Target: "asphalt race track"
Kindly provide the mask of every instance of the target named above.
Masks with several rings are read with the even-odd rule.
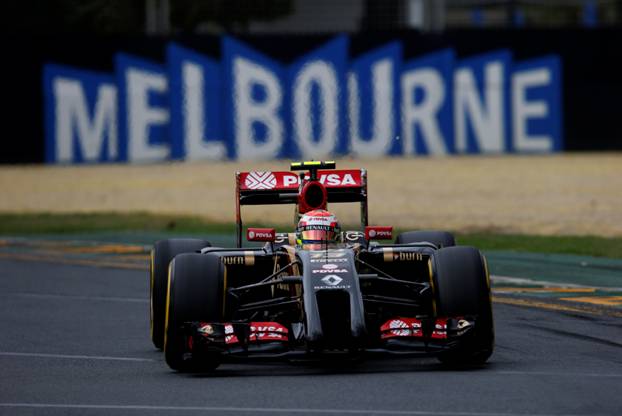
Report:
[[[296,364],[231,364],[223,366],[211,375],[183,375],[168,370],[161,353],[153,348],[148,335],[148,281],[146,270],[130,267],[120,268],[0,258],[0,415],[159,415],[198,414],[229,415],[271,414],[456,415],[622,415],[622,321],[616,316],[494,303],[498,347],[487,367],[472,369],[446,369],[432,359],[405,359],[348,364],[326,364],[319,366]]]

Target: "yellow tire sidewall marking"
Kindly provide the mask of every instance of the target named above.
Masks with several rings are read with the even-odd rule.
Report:
[[[222,317],[226,316],[225,315],[226,302],[227,284],[227,267],[228,266],[224,265],[223,278],[223,287],[222,308]]]
[[[167,335],[169,323],[169,314],[171,294],[171,275],[172,267],[174,260],[169,263],[168,271],[167,286],[166,304],[165,317],[164,340],[164,348],[166,351],[167,339]]]
[[[155,264],[154,255],[154,249],[152,249],[150,253],[150,335],[153,340],[154,322],[153,299],[153,289],[155,280],[154,271],[154,262]]]
[[[431,255],[428,260],[428,265],[429,279],[430,283],[433,293],[432,301],[433,315],[435,316],[437,315],[436,294],[436,290],[433,279],[432,257]]]

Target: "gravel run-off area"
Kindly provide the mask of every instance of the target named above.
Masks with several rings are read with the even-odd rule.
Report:
[[[572,153],[547,156],[467,156],[440,158],[392,158],[363,160],[337,159],[338,168],[367,168],[369,179],[370,223],[416,229],[427,228],[445,229],[453,231],[484,231],[554,235],[589,235],[622,236],[622,153]],[[0,167],[0,212],[40,212],[63,213],[86,212],[145,212],[196,215],[218,222],[234,222],[234,172],[246,170],[288,170],[289,160],[268,162],[207,162],[130,165],[52,166],[37,165]],[[292,225],[293,211],[291,206],[271,207],[247,207],[243,212],[245,222],[259,221]],[[346,224],[355,224],[359,215],[358,206],[331,206]]]

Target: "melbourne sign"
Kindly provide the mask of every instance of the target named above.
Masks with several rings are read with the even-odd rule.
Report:
[[[115,55],[114,74],[101,73],[49,63],[43,69],[43,86],[45,101],[46,158],[49,163],[150,162],[172,160],[264,160],[278,158],[322,159],[343,155],[374,157],[389,155],[420,155],[546,153],[562,150],[561,63],[556,55],[515,62],[509,49],[459,59],[451,48],[403,61],[401,43],[393,42],[354,58],[348,56],[348,37],[340,36],[286,65],[271,58],[230,37],[222,37],[221,59],[202,55],[173,43],[168,44],[165,64],[158,63],[122,53]]]

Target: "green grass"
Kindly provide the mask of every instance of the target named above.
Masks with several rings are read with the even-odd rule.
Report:
[[[37,214],[24,214],[2,213],[0,217],[0,235],[55,234],[88,233],[110,231],[130,231],[196,233],[204,232],[217,233],[232,233],[235,228],[234,224],[215,223],[193,216],[166,215],[142,213],[123,214],[119,213],[96,213],[54,214],[47,213]]]
[[[525,235],[493,234],[457,234],[456,238],[459,244],[475,246],[483,250],[508,250],[522,252],[569,254],[613,258],[622,258],[622,237],[609,238],[594,236],[547,236]]]
[[[233,234],[236,225],[230,223],[215,223],[208,220],[192,216],[158,215],[143,213],[122,214],[116,213],[61,214],[28,214],[6,213],[0,215],[0,235],[69,234],[123,231],[132,231],[166,233]],[[475,246],[483,250],[509,250],[525,252],[571,254],[615,258],[622,258],[622,237],[608,238],[593,236],[552,236],[512,235],[493,233],[457,234],[459,244]]]

